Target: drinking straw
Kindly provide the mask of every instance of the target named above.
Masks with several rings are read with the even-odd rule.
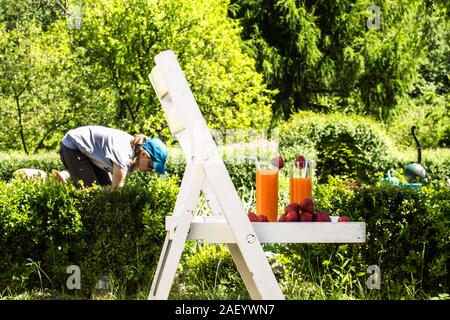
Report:
[[[307,178],[308,170],[307,172],[309,160],[307,158],[305,162],[304,173],[305,171],[304,177]]]
[[[246,159],[253,160],[257,168],[259,168],[259,162],[257,157],[255,156],[240,156],[237,158],[242,158]]]

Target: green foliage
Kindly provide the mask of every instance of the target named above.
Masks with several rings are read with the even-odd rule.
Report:
[[[380,126],[366,119],[335,114],[331,116],[324,116],[308,112],[301,112],[280,128],[280,149],[286,161],[291,161],[302,155],[316,162],[316,174],[320,182],[326,182],[330,176],[339,176],[365,183],[378,181],[380,172],[383,172],[388,164],[388,141]]]
[[[430,296],[439,297],[449,290],[448,264],[450,259],[449,248],[449,218],[450,192],[446,185],[441,184],[435,188],[427,187],[418,191],[396,187],[375,187],[349,188],[343,180],[335,179],[329,184],[320,184],[315,187],[316,210],[323,210],[333,215],[348,215],[352,221],[366,221],[367,235],[366,242],[361,244],[267,244],[263,246],[273,270],[285,294],[288,299],[425,299]],[[224,246],[195,244],[184,253],[172,298],[214,299],[245,298],[242,283],[237,277],[230,255]],[[369,275],[366,268],[371,265],[379,265],[381,272],[381,286],[379,290],[367,288],[366,283]],[[224,289],[224,282],[229,286]]]
[[[450,67],[450,62],[448,58],[450,54],[450,32],[448,32],[450,25],[450,21],[443,10],[437,6],[433,6],[432,9],[433,14],[429,15],[425,22],[424,36],[427,40],[427,55],[426,59],[421,66],[421,70],[422,81],[419,81],[416,85],[416,94],[423,94],[430,91],[434,91],[438,94],[448,94],[450,91],[450,77],[449,73]]]
[[[249,299],[248,294],[244,284],[237,270],[231,255],[227,247],[221,244],[213,245],[204,245],[200,243],[195,243],[184,253],[178,278],[177,284],[173,290],[173,296],[185,299]]]
[[[42,170],[48,173],[53,169],[63,170],[64,168],[59,156],[56,152],[52,153],[44,153],[28,156],[22,153],[14,152],[16,153],[8,153],[0,152],[0,180],[7,181],[11,179],[14,171],[18,169],[25,168],[37,169]]]
[[[67,4],[71,0],[32,0],[34,1],[26,0],[17,0],[13,1],[7,0],[0,0],[0,21],[5,22],[10,30],[22,21],[27,20],[37,20],[41,26],[45,29],[60,17],[64,9],[61,4],[62,3]]]
[[[399,145],[416,147],[412,136],[409,130],[413,125],[417,127],[416,134],[420,143],[422,148],[436,148],[440,147],[445,148],[450,148],[450,94],[442,95],[438,95],[434,92],[430,91],[413,100],[406,101],[399,106],[395,114],[389,124],[388,128],[390,135],[395,139],[397,144]]]
[[[153,57],[162,51],[170,49],[175,52],[200,107],[208,123],[215,128],[242,128],[267,126],[270,116],[270,93],[262,83],[262,77],[254,71],[254,61],[242,52],[238,25],[226,16],[227,1],[204,1],[200,4],[192,1],[154,1],[132,0],[127,2],[119,1],[87,1],[83,7],[83,28],[72,33],[72,40],[77,49],[84,53],[81,58],[96,71],[97,77],[105,79],[105,85],[113,91],[116,98],[116,108],[115,115],[118,126],[131,132],[143,131],[155,134],[169,135],[161,108],[148,79],[148,75],[154,64]]]
[[[365,117],[349,116],[338,114],[324,115],[308,112],[299,112],[292,120],[280,126],[280,150],[287,163],[301,155],[316,161],[316,175],[320,183],[326,183],[330,177],[339,176],[348,180],[355,180],[361,183],[376,183],[390,168],[397,170],[399,175],[403,175],[403,169],[411,162],[417,161],[417,151],[415,147],[405,148],[409,144],[402,145],[398,143],[399,139],[403,142],[402,133],[399,128],[383,126]],[[422,162],[431,181],[444,181],[450,177],[450,153],[447,148],[427,149],[423,148],[422,153]],[[421,129],[418,133],[420,141],[431,141],[428,136],[421,134]],[[410,127],[400,123],[400,116],[397,123],[405,131],[410,132]],[[436,129],[434,133],[427,131],[433,136],[440,130]],[[407,121],[408,117],[403,117],[405,123],[414,123]],[[410,134],[408,142],[414,143]],[[446,116],[439,121],[446,122]]]
[[[160,180],[144,174],[134,174],[122,189],[113,193],[104,187],[79,191],[69,184],[44,183],[14,180],[8,183],[0,182],[0,260],[2,264],[0,283],[7,293],[14,294],[26,288],[49,288],[72,295],[65,287],[67,265],[80,265],[82,274],[82,297],[88,297],[98,276],[107,275],[123,297],[131,297],[140,292],[147,291],[160,253],[164,232],[164,216],[172,212],[178,189],[179,179]],[[375,296],[380,299],[404,297],[419,298],[426,294],[433,296],[448,291],[449,233],[450,192],[447,185],[437,182],[418,191],[396,187],[372,187],[349,188],[344,180],[330,179],[331,184],[315,184],[314,195],[317,210],[323,210],[333,215],[348,215],[352,221],[366,221],[367,239],[365,244],[345,245],[317,244],[267,245],[263,247],[269,254],[271,264],[287,295],[292,298],[343,299],[359,297],[374,297],[374,293],[364,286],[367,265],[379,264],[382,274],[381,289]],[[172,298],[247,298],[246,292],[226,248],[222,246],[202,246],[195,244],[187,247],[172,294]],[[254,191],[244,188],[239,190],[244,198]]]
[[[215,128],[266,128],[269,124],[271,114],[272,92],[266,88],[261,75],[255,71],[254,60],[244,53],[238,24],[227,16],[227,1],[209,1],[200,3],[173,0],[155,1],[134,0],[126,1],[91,1],[73,1],[41,1],[30,3],[23,1],[8,4],[0,13],[0,111],[5,116],[0,119],[0,150],[22,150],[27,154],[56,148],[64,133],[74,127],[93,123],[120,128],[133,134],[140,132],[151,136],[160,135],[169,140],[170,134],[161,108],[148,79],[148,75],[154,65],[154,56],[164,50],[175,51],[199,105],[208,123]],[[79,26],[73,23],[75,13],[79,14]],[[71,13],[72,8],[78,8],[79,12]]]
[[[129,296],[141,290],[148,290],[162,246],[164,234],[164,218],[173,208],[178,190],[177,181],[173,179],[166,180],[154,179],[145,181],[143,177],[136,175],[129,179],[124,187],[118,191],[98,187],[84,190],[77,190],[70,184],[60,184],[50,181],[43,183],[27,181],[13,181],[8,184],[0,181],[0,254],[1,268],[0,287],[15,292],[28,288],[44,287],[66,293],[67,266],[74,264],[81,268],[81,295],[87,297],[92,293],[97,277],[113,275],[117,280],[115,285],[124,287],[125,293]]]
[[[422,151],[422,164],[426,171],[429,178],[429,183],[438,183],[446,181],[450,176],[450,149],[439,148],[437,149],[427,149]],[[417,161],[417,151],[412,149],[412,150],[398,152],[392,155],[390,162],[389,167],[396,169],[397,175],[403,175],[403,171],[407,164]]]
[[[417,151],[413,148],[407,148],[394,143],[383,126],[362,117],[333,114],[328,116],[307,112],[301,112],[289,122],[280,127],[280,151],[287,165],[300,154],[316,161],[316,170],[315,175],[319,182],[327,182],[329,178],[338,176],[351,180],[356,180],[361,183],[375,183],[390,169],[394,169],[400,178],[403,174],[403,170],[409,163],[417,160]],[[255,166],[253,162],[239,158],[240,155],[253,155],[254,150],[244,144],[218,146],[234,185],[239,190],[243,188],[249,190],[255,188]],[[0,180],[9,180],[15,170],[22,168],[29,168],[40,169],[50,173],[51,168],[64,169],[56,153],[27,156],[20,153],[0,153]],[[443,148],[422,150],[422,163],[426,170],[431,182],[445,181],[450,175],[450,150]],[[169,160],[167,164],[169,175],[177,176],[181,182],[185,169],[185,157],[179,148],[171,147]],[[422,142],[422,136],[419,129],[419,138]],[[393,132],[393,128],[388,128]]]
[[[109,124],[111,97],[104,94],[104,88],[90,92],[83,79],[88,71],[84,68],[80,68],[76,53],[72,51],[68,32],[64,20],[59,20],[51,25],[45,33],[35,20],[28,21],[23,19],[13,30],[7,30],[5,25],[0,24],[0,55],[2,62],[0,66],[0,110],[4,116],[1,118],[0,145],[1,150],[21,149],[27,154],[36,152],[41,149],[54,149],[58,146],[63,134],[70,128],[76,126],[87,119],[94,123]],[[85,106],[92,105],[91,109]]]
[[[420,63],[424,56],[426,42],[422,35],[427,12],[423,1],[378,1],[374,3],[369,1],[342,1],[330,3],[329,1],[279,1],[247,0],[245,1],[233,1],[230,10],[231,16],[240,20],[244,27],[243,37],[248,40],[249,44],[258,63],[258,68],[265,76],[271,87],[279,90],[278,101],[286,120],[291,113],[300,109],[319,110],[339,109],[373,115],[381,119],[387,119],[401,97],[409,93],[418,75]],[[367,29],[366,22],[372,16],[367,7],[374,4],[379,6],[381,11],[381,23],[379,29]]]
[[[440,184],[437,188],[425,187],[418,191],[412,189],[386,186],[382,187],[366,187],[351,189],[341,182],[336,181],[330,185],[318,185],[315,191],[318,209],[324,210],[335,215],[348,215],[352,221],[366,221],[367,238],[365,244],[353,246],[347,257],[357,258],[357,270],[364,272],[365,266],[375,264],[381,268],[382,276],[382,286],[389,287],[394,283],[401,284],[415,284],[419,286],[426,292],[448,292],[449,276],[447,269],[450,257],[448,250],[449,245],[450,201],[450,192],[446,184]]]
[[[27,156],[22,153],[4,153],[0,152],[0,180],[7,181],[11,179],[14,171],[23,168],[39,169],[44,171],[50,173],[52,169],[64,170],[65,169],[57,153],[44,153]],[[224,161],[231,178],[237,189],[244,188],[250,189],[254,185],[256,174],[255,165],[251,162],[238,159]],[[171,148],[169,152],[170,156],[167,163],[167,169],[169,176],[177,177],[181,182],[186,166],[184,157],[179,149]],[[138,174],[134,179],[141,179],[143,183],[148,183],[144,175]]]

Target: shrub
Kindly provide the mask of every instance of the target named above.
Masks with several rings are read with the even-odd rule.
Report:
[[[374,122],[362,117],[351,117],[338,114],[331,115],[321,115],[310,112],[301,112],[280,128],[280,149],[285,159],[289,161],[302,154],[316,162],[316,174],[320,182],[326,182],[329,176],[339,176],[371,184],[379,179],[379,173],[383,171],[388,162],[388,146],[390,142],[386,136],[382,134],[382,129]]]
[[[352,221],[366,221],[367,240],[364,244],[353,246],[349,253],[353,258],[358,256],[358,271],[364,271],[367,265],[377,264],[381,269],[382,275],[382,286],[388,286],[393,283],[401,284],[408,284],[415,283],[424,290],[435,293],[448,292],[450,281],[448,267],[450,260],[450,254],[448,250],[450,246],[450,190],[444,184],[437,188],[429,187],[424,187],[418,191],[412,189],[389,186],[378,187],[376,186],[351,189],[340,183],[335,182],[329,185],[321,185],[316,187],[317,207],[335,215],[348,215]]]
[[[431,183],[437,182],[437,184],[450,178],[450,149],[446,148],[440,148],[438,149],[426,149],[422,150],[422,164],[425,169]],[[417,161],[417,151],[409,149],[410,150],[399,150],[396,152],[391,154],[389,164],[390,167],[395,169],[401,174],[408,163]]]
[[[59,155],[55,152],[44,153],[27,156],[26,154],[17,152],[8,153],[4,152],[0,152],[0,179],[5,181],[11,179],[13,172],[18,169],[24,168],[28,168],[39,169],[48,172],[50,172],[52,168],[63,170],[63,165],[60,160]]]
[[[97,277],[112,275],[118,279],[117,286],[121,286],[126,294],[132,295],[150,285],[165,235],[164,228],[164,216],[172,212],[178,190],[177,182],[175,178],[164,180],[151,178],[136,174],[118,191],[97,187],[78,191],[70,184],[59,184],[50,180],[44,183],[25,181],[0,182],[0,231],[2,235],[0,239],[0,288],[15,292],[20,289],[41,287],[50,288],[64,293],[67,277],[66,268],[72,264],[80,266],[82,282],[81,293],[85,297],[91,294]]]
[[[432,148],[443,147],[450,148],[450,94],[440,96],[433,92],[429,92],[418,98],[413,100],[408,100],[404,103],[399,105],[398,109],[395,116],[391,121],[388,128],[390,134],[396,141],[400,145],[415,147],[415,143],[410,131],[411,126],[417,126],[416,133],[422,148]]]
[[[119,192],[97,187],[79,191],[69,184],[56,184],[51,179],[45,183],[26,181],[0,182],[0,290],[14,293],[25,289],[48,288],[64,292],[67,278],[66,268],[73,264],[80,266],[82,275],[82,297],[89,297],[98,276],[109,275],[128,299],[139,292],[148,291],[161,250],[164,236],[164,216],[172,212],[178,190],[179,181],[175,178],[159,179],[143,174],[134,174]],[[382,275],[380,297],[389,299],[398,288],[413,285],[422,291],[433,295],[449,291],[450,201],[450,191],[445,185],[424,187],[418,191],[396,187],[378,186],[350,188],[341,179],[330,179],[330,184],[316,184],[314,192],[317,210],[323,210],[333,215],[347,215],[354,221],[366,221],[367,238],[365,243],[344,245],[332,244],[315,244],[265,245],[267,249],[283,259],[274,262],[278,270],[287,268],[286,276],[294,271],[301,274],[302,279],[315,283],[321,273],[336,281],[321,283],[322,290],[331,290],[341,285],[346,295],[355,296],[357,280],[364,276],[368,265],[379,265]],[[197,290],[213,290],[215,297],[246,297],[243,287],[230,256],[222,245],[200,247],[195,245],[185,252],[176,287],[178,294],[199,297]],[[339,279],[332,278],[340,270],[346,271]]]
[[[408,163],[417,161],[417,151],[413,148],[407,149],[403,146],[396,145],[381,125],[365,117],[347,116],[341,114],[323,115],[310,112],[300,112],[288,122],[280,127],[280,146],[281,152],[286,161],[291,161],[301,154],[316,161],[316,176],[321,183],[326,183],[330,177],[339,177],[357,181],[361,183],[375,183],[391,168],[402,171]],[[432,181],[443,181],[450,177],[450,150],[443,148],[438,149],[422,149],[422,163]]]
[[[303,282],[319,285],[324,297],[330,299],[339,294],[344,297],[356,298],[397,299],[406,297],[414,299],[432,296],[449,291],[450,235],[450,191],[445,184],[424,187],[418,191],[412,189],[387,186],[367,186],[356,188],[348,187],[345,181],[340,179],[330,179],[330,184],[318,184],[315,188],[316,210],[323,210],[333,215],[348,215],[352,221],[366,221],[366,242],[361,244],[265,244],[264,248],[274,271],[281,284],[286,284],[287,295],[304,296],[308,294],[289,292],[289,283],[294,278]],[[230,255],[224,246],[194,246],[185,256],[177,287],[179,296],[198,298],[224,298],[222,283],[228,284],[228,297],[244,296],[242,283],[236,278]],[[370,290],[366,288],[367,268],[371,265],[378,265],[381,271],[381,290]],[[415,291],[407,291],[413,287]]]
[[[7,181],[11,179],[14,171],[21,168],[29,168],[45,170],[48,174],[54,168],[63,170],[64,168],[57,153],[46,153],[28,156],[21,153],[13,153],[9,154],[0,152],[0,180]],[[252,162],[237,159],[233,161],[227,160],[225,164],[229,172],[231,178],[237,189],[242,188],[250,188],[254,185],[256,174],[255,167]],[[180,150],[176,148],[171,148],[169,159],[167,165],[167,169],[169,176],[174,176],[180,182],[183,176],[186,166],[184,157]],[[135,178],[142,179],[141,175],[135,177]]]

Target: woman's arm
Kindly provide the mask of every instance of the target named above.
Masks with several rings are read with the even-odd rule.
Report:
[[[112,185],[113,189],[117,189],[123,187],[126,177],[126,171],[118,165],[114,163],[113,168],[112,181]]]

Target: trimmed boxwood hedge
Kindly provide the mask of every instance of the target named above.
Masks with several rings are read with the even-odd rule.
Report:
[[[379,299],[397,299],[405,297],[419,299],[436,296],[450,291],[450,190],[446,185],[425,187],[419,190],[389,186],[375,186],[349,187],[343,180],[335,179],[328,184],[317,185],[315,189],[315,208],[335,216],[348,215],[352,221],[364,221],[366,225],[366,242],[359,244],[263,244],[280,284],[295,283],[294,279],[301,279],[307,289],[307,283],[319,285],[322,294],[331,298],[339,291],[344,296],[363,299],[374,295]],[[231,254],[224,254],[225,246],[214,247],[206,246],[194,248],[186,258],[178,288],[184,295],[194,298],[206,296],[198,290],[204,288],[216,288],[219,294],[228,294],[232,298],[238,296],[248,298],[242,280],[234,273],[226,270],[234,269]],[[370,265],[377,265],[381,272],[380,290],[371,290],[365,287],[369,276],[366,270]],[[295,299],[308,294],[303,294],[289,290],[290,284],[286,288],[286,294]],[[222,271],[218,277],[218,270]]]
[[[164,217],[172,212],[178,191],[178,182],[175,178],[162,180],[137,174],[129,179],[123,188],[117,191],[105,188],[96,187],[77,191],[71,184],[59,184],[53,181],[39,182],[14,180],[10,183],[0,182],[0,291],[15,292],[29,288],[48,288],[67,293],[66,280],[69,276],[65,269],[70,265],[78,265],[81,270],[81,296],[88,297],[92,293],[97,277],[113,275],[117,280],[114,286],[123,288],[125,294],[131,295],[150,285],[165,235]]]
[[[66,293],[67,267],[73,264],[80,266],[82,280],[81,297],[90,297],[98,276],[113,275],[115,288],[129,298],[148,291],[157,263],[165,236],[164,217],[172,212],[177,194],[179,181],[175,178],[159,179],[146,175],[136,174],[118,191],[97,187],[79,191],[70,184],[58,184],[50,180],[44,183],[14,180],[8,183],[0,182],[0,290],[12,293],[30,289],[49,288]],[[315,192],[316,209],[325,211],[333,215],[348,215],[352,221],[365,221],[367,225],[367,241],[363,244],[349,245],[343,255],[351,261],[348,267],[361,273],[368,265],[377,264],[382,270],[383,293],[387,298],[392,286],[402,287],[415,279],[415,286],[431,293],[448,292],[450,282],[448,270],[450,259],[450,191],[447,186],[425,187],[418,191],[396,187],[369,187],[349,188],[344,182],[316,185]],[[292,261],[291,267],[306,275],[308,270],[302,270],[302,261],[321,262],[336,256],[339,245],[315,245],[293,244],[278,247],[278,252],[284,252]],[[211,270],[217,278],[216,269],[204,265],[203,270]]]
[[[352,221],[366,221],[367,238],[365,244],[353,246],[347,255],[354,258],[354,263],[360,266],[357,270],[365,270],[366,265],[378,265],[382,272],[382,282],[385,287],[394,284],[411,284],[414,280],[417,287],[434,294],[450,291],[450,188],[444,183],[415,190],[411,188],[403,188],[392,186],[368,186],[353,188],[347,186],[341,182],[334,182],[330,184],[317,186],[315,193],[318,208],[334,215],[348,215]]]

